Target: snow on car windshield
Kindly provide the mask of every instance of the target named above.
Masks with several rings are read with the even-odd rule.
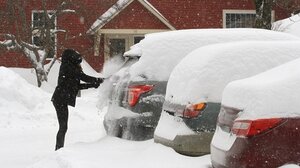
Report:
[[[300,111],[299,113],[300,106],[299,102],[300,90],[300,58],[295,60],[287,63],[265,72],[249,78],[232,82],[225,88],[223,97],[222,104],[226,106],[234,107],[244,110],[240,118],[245,119],[253,119],[269,117],[287,117],[300,116]]]
[[[134,46],[134,50],[138,51],[139,54],[142,53],[142,55],[139,61],[131,67],[130,74],[131,72],[133,80],[137,80],[142,78],[133,79],[140,75],[147,77],[147,79],[151,80],[155,80],[164,81],[168,80],[170,73],[180,60],[190,52],[195,49],[202,46],[210,44],[233,41],[242,40],[277,40],[298,39],[291,35],[285,33],[281,33],[272,31],[259,29],[215,29],[196,29],[194,30],[187,30],[171,31],[167,32],[150,34],[146,35],[145,39],[140,42],[138,46]]]
[[[275,41],[261,42],[250,41],[246,42],[235,42],[211,45],[200,48],[192,52],[177,65],[171,75],[167,86],[166,99],[171,102],[184,105],[188,103],[211,102],[220,102],[222,97],[223,90],[228,83],[234,80],[245,78],[267,70],[271,68],[300,57],[300,41],[273,42]]]

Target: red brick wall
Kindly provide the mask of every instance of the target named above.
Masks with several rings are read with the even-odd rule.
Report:
[[[116,16],[116,17],[103,27],[103,29],[119,29],[117,28],[124,29],[170,29],[155,16],[140,3],[138,1],[134,1]]]
[[[255,6],[253,0],[189,0],[185,1],[181,0],[149,0],[171,23],[173,25],[178,29],[201,28],[223,28],[223,9],[249,10],[255,10]],[[277,8],[276,9],[276,20],[281,19],[287,17],[286,12]]]

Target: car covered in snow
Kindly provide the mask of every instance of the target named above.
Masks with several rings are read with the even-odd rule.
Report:
[[[220,111],[223,90],[227,84],[232,81],[252,76],[292,60],[300,58],[300,40],[296,41],[252,41],[234,42],[205,46],[193,51],[187,56],[175,67],[170,76],[162,112],[160,119],[155,131],[154,137],[154,141],[171,147],[176,151],[182,154],[194,156],[202,155],[210,153],[210,145],[212,137],[216,127],[217,118]]]
[[[211,44],[234,41],[249,40],[279,40],[298,39],[290,34],[276,32],[268,30],[256,29],[196,29],[194,30],[183,30],[149,34],[141,41],[132,47],[125,55],[141,55],[139,61],[130,66],[120,79],[114,84],[108,109],[104,119],[104,125],[108,135],[120,137],[125,139],[136,140],[144,140],[152,138],[160,116],[166,90],[166,86],[171,72],[176,65],[190,52],[199,47]]]
[[[255,76],[241,80],[234,81],[228,84],[224,91],[221,110],[218,119],[217,128],[211,144],[211,157],[213,167],[217,168],[246,167],[244,168],[271,167],[278,167],[287,164],[300,164],[300,133],[299,129],[300,125],[300,105],[299,101],[300,97],[300,59],[295,60],[287,63]]]

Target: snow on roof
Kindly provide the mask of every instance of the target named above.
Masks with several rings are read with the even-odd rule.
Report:
[[[274,23],[273,24],[272,29],[276,31],[284,32],[292,34],[298,36],[300,36],[300,14],[298,14],[291,17],[278,21]]]
[[[119,0],[110,8],[96,20],[91,27],[87,32],[89,34],[93,34],[99,29],[102,27],[111,20],[112,20],[114,16],[116,16],[119,12],[127,7],[133,0]]]
[[[131,66],[130,72],[133,78],[140,75],[147,76],[149,80],[163,80],[167,81],[173,68],[179,63],[182,58],[195,49],[206,45],[225,42],[245,40],[285,40],[290,39],[299,40],[299,38],[289,34],[272,31],[268,30],[258,29],[194,29],[190,30],[183,30],[173,31],[158,33],[148,34],[141,42],[134,46],[133,49],[139,52],[135,54],[142,54],[140,60],[136,63]],[[136,48],[140,48],[139,50]],[[133,53],[130,54],[134,55]]]
[[[96,20],[91,27],[87,32],[89,34],[94,34],[97,30],[101,28],[107,23],[110,21],[131,3],[135,0],[119,0],[110,8]],[[175,29],[163,15],[152,5],[146,0],[138,0],[142,5],[152,13],[168,27],[172,30],[176,30]]]
[[[265,71],[281,64],[295,59],[300,58],[300,41],[263,41],[245,41],[243,42],[235,42],[211,45],[197,49],[184,58],[174,69],[171,74],[167,87],[166,98],[169,102],[186,105],[190,103],[209,102],[221,102],[222,94],[223,90],[228,83],[235,80],[245,78]]]
[[[285,117],[300,116],[300,111],[299,113],[300,105],[299,101],[300,93],[300,59],[297,59],[288,63],[287,63],[265,72],[249,78],[232,82],[225,88],[223,96],[222,104],[226,106],[235,107],[243,110],[242,115],[238,118],[249,119],[253,119],[271,117]]]

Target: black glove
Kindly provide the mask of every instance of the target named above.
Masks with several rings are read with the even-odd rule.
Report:
[[[94,88],[98,88],[99,87],[102,82],[103,84],[103,78],[97,78],[95,82],[94,84],[93,82],[93,86]]]
[[[96,82],[97,83],[93,83],[93,87],[96,88],[98,88],[100,85],[100,83]]]
[[[96,81],[96,83],[100,83],[99,84],[103,83],[104,79],[105,78],[97,78]]]

